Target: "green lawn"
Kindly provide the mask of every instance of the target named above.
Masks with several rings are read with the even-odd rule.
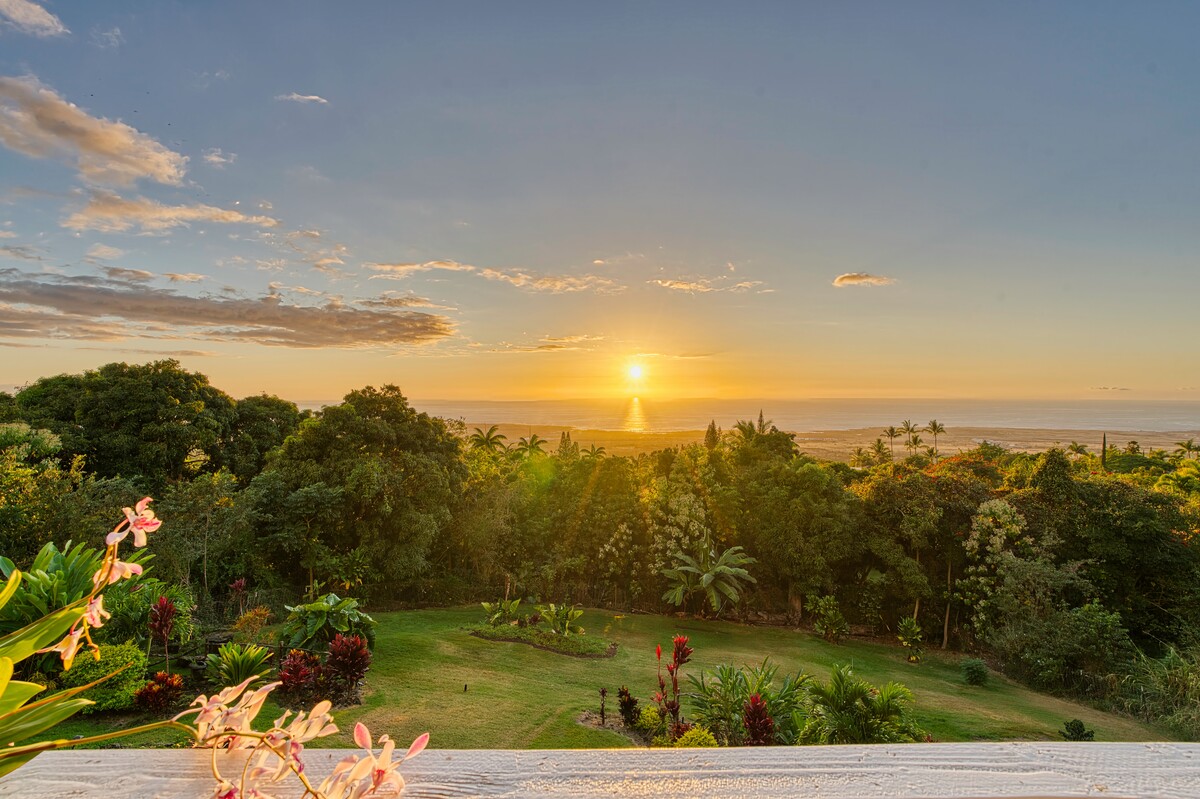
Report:
[[[629,746],[629,742],[617,734],[581,726],[574,721],[584,709],[598,710],[598,688],[609,688],[609,712],[617,713],[616,690],[624,684],[645,704],[656,686],[655,643],[668,647],[674,633],[688,634],[696,651],[684,674],[696,674],[721,662],[756,664],[768,655],[785,670],[801,669],[825,680],[832,665],[846,662],[871,682],[899,681],[914,691],[916,718],[939,741],[1006,740],[1059,740],[1056,732],[1067,719],[1079,718],[1096,731],[1098,741],[1163,740],[1170,736],[1147,725],[1025,689],[994,674],[986,687],[968,687],[961,678],[956,658],[931,651],[921,665],[907,664],[900,648],[860,642],[832,645],[812,635],[782,629],[589,610],[581,620],[588,633],[619,642],[618,653],[611,659],[580,659],[548,652],[518,643],[498,643],[471,636],[462,627],[479,621],[479,609],[469,608],[380,613],[375,659],[362,706],[335,713],[343,734],[324,740],[325,745],[349,746],[354,721],[363,720],[376,735],[386,732],[402,743],[427,730],[432,734],[431,746],[442,748],[556,748]],[[54,737],[93,734],[102,721],[78,719],[61,726]],[[150,735],[125,745],[164,745],[171,737]],[[261,716],[273,718],[278,709],[269,705]]]

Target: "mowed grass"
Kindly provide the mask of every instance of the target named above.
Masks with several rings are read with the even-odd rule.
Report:
[[[536,649],[525,644],[494,642],[469,635],[465,627],[479,622],[480,611],[475,607],[380,613],[375,658],[362,705],[334,713],[343,732],[314,744],[351,747],[350,734],[356,721],[364,721],[376,735],[385,732],[403,743],[428,730],[434,747],[516,749],[614,747],[633,745],[621,735],[580,725],[575,721],[583,710],[598,710],[600,687],[609,689],[608,712],[618,714],[616,692],[624,684],[645,705],[656,688],[655,644],[661,643],[667,651],[675,633],[687,634],[696,652],[683,673],[692,675],[721,663],[756,664],[768,656],[785,671],[801,670],[824,680],[834,664],[848,664],[872,683],[901,682],[913,690],[917,720],[938,741],[1060,740],[1057,731],[1067,719],[1079,718],[1096,731],[1097,741],[1168,740],[1168,734],[1136,721],[1026,689],[993,673],[986,687],[966,686],[959,672],[958,657],[930,651],[921,665],[908,664],[900,648],[852,640],[836,646],[808,633],[784,629],[645,615],[623,615],[588,609],[582,620],[588,634],[616,641],[620,648],[612,659],[581,659]],[[98,720],[77,719],[60,729],[54,737],[96,733]],[[170,745],[175,735],[146,736],[125,745]],[[278,709],[268,705],[261,717],[273,718]]]

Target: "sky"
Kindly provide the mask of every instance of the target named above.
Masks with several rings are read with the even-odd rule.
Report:
[[[1200,297],[1200,5],[1183,3],[553,3],[103,2],[0,0],[0,387],[118,362],[175,358],[236,397],[265,392],[299,401],[333,399],[364,385],[398,384],[409,397],[454,399],[911,397],[1200,400],[1196,315]]]

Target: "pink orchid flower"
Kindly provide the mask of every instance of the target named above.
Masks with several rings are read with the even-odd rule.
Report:
[[[56,652],[60,653],[64,671],[68,671],[71,667],[83,642],[84,625],[76,624],[62,640],[54,646],[38,651],[44,653]]]
[[[112,584],[124,579],[143,573],[143,567],[137,564],[114,560],[108,572],[107,579],[107,584]],[[97,571],[93,577],[94,586],[99,588],[104,577],[104,570],[102,569]]]
[[[134,532],[134,545],[141,548],[147,545],[146,533],[156,531],[161,525],[161,520],[157,519],[153,511],[148,506],[153,500],[149,497],[145,497],[136,504],[135,508],[124,507],[123,511],[126,517],[126,522],[123,529],[115,530],[106,537],[106,544],[110,546],[124,540],[130,531]]]
[[[103,595],[96,595],[88,604],[83,618],[88,627],[97,628],[101,627],[106,619],[111,618],[112,614],[104,609],[103,604]]]

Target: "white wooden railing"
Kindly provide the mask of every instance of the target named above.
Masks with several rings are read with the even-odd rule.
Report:
[[[405,797],[523,797],[548,796],[608,799],[622,796],[689,799],[709,797],[746,797],[753,799],[781,797],[947,799],[1018,797],[1200,798],[1200,744],[1137,743],[989,743],[669,750],[427,750],[403,769],[409,783]],[[125,750],[48,752],[0,782],[0,797],[96,799],[103,797],[204,799],[212,790],[206,753],[189,750]],[[308,750],[308,774],[320,778],[347,752],[336,750]],[[287,782],[279,797],[299,797],[296,782]]]

